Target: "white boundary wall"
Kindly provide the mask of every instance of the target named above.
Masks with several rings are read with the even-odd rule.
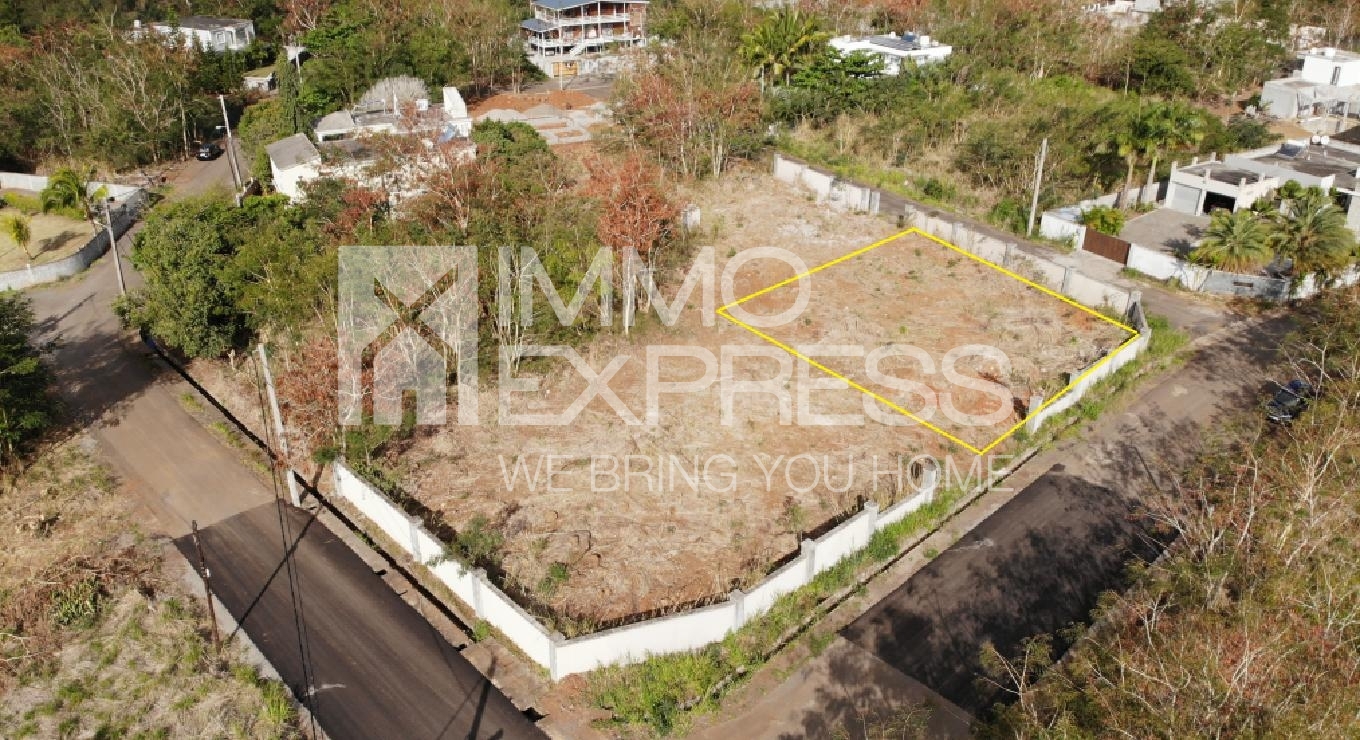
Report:
[[[334,467],[335,494],[349,503],[419,563],[427,567],[452,593],[474,610],[476,616],[498,630],[532,660],[547,669],[553,680],[608,665],[638,662],[649,656],[691,651],[714,643],[770,609],[779,598],[811,582],[814,577],[866,546],[875,533],[932,501],[938,486],[938,470],[925,469],[919,491],[881,513],[874,502],[816,540],[804,540],[799,554],[746,593],[734,591],[721,603],[614,628],[568,640],[548,630],[489,581],[484,573],[445,557],[445,550],[420,522],[339,462]]]
[[[1090,388],[1130,362],[1145,350],[1150,342],[1152,333],[1144,315],[1141,305],[1136,299],[1129,312],[1131,325],[1139,331],[1139,336],[1116,350],[1112,355],[1107,355],[1073,376],[1079,379],[1063,396],[1032,416],[1026,423],[1026,430],[1031,433],[1037,432],[1047,420],[1076,405]],[[1084,375],[1092,367],[1096,368]]]
[[[837,209],[859,211],[874,214],[879,212],[879,191],[834,176],[820,171],[805,164],[790,160],[776,154],[774,162],[774,174],[777,180],[800,185],[812,191],[819,203],[825,203]]]

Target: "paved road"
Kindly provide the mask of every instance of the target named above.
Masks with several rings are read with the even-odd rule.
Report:
[[[497,689],[320,522],[313,522],[308,512],[276,504],[273,492],[180,406],[177,396],[189,388],[155,362],[137,339],[120,330],[109,306],[118,291],[111,258],[108,254],[78,279],[31,292],[42,338],[59,340],[55,356],[61,393],[78,419],[87,424],[125,490],[144,508],[144,529],[182,539],[194,518],[204,528],[202,538],[222,600],[294,690],[312,694],[319,722],[332,738],[526,738],[543,736]],[[302,671],[304,652],[309,671]]]
[[[1015,655],[1023,638],[1054,631],[1074,621],[1087,621],[1101,591],[1124,586],[1124,565],[1134,558],[1151,559],[1162,549],[1142,518],[1143,496],[1167,485],[1166,472],[1178,470],[1192,455],[1207,423],[1260,399],[1261,370],[1273,360],[1278,341],[1289,329],[1290,321],[1279,319],[1258,325],[1242,335],[1231,334],[1200,349],[1189,365],[1150,391],[1130,412],[1116,417],[1107,433],[1070,453],[1070,462],[1052,462],[1037,480],[842,632],[847,639],[976,717],[1002,696],[978,683],[982,645],[990,640],[1004,655]]]

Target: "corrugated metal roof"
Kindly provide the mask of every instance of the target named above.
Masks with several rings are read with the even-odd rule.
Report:
[[[587,5],[592,5],[598,0],[533,0],[530,5],[558,11],[569,9]],[[621,1],[631,4],[647,4],[647,0],[612,0],[616,2]]]
[[[537,18],[531,18],[521,22],[521,27],[532,32],[539,33],[549,31],[556,27],[553,23]]]

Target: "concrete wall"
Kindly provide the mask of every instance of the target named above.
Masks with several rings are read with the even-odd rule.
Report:
[[[824,203],[841,210],[851,210],[875,214],[879,213],[879,191],[852,182],[840,179],[831,174],[820,171],[805,164],[787,159],[776,153],[774,160],[774,177],[787,183],[800,185],[812,191],[819,203]]]
[[[1151,331],[1144,319],[1140,303],[1134,300],[1128,313],[1135,315],[1133,326],[1140,331],[1138,336],[1074,375],[1074,383],[1054,400],[1047,401],[1026,421],[1026,429],[1031,433],[1037,432],[1046,421],[1076,405],[1094,385],[1131,361],[1145,350],[1151,338]]]
[[[81,249],[66,258],[38,265],[29,265],[22,269],[0,273],[0,290],[19,290],[73,276],[82,272],[109,248],[107,228],[101,228]],[[121,237],[137,219],[145,202],[145,193],[139,188],[113,184],[90,183],[91,192],[103,186],[116,201],[111,220],[116,236]],[[15,173],[0,173],[0,188],[29,190],[39,192],[47,186],[47,177]]]
[[[341,463],[334,465],[335,495],[345,500],[414,559],[427,567],[448,589],[534,661],[545,668],[554,680],[607,665],[637,662],[649,656],[691,651],[717,641],[770,609],[779,598],[809,583],[815,576],[866,546],[875,532],[899,520],[932,500],[938,485],[938,471],[927,469],[919,491],[881,513],[873,502],[817,540],[804,540],[799,554],[746,593],[735,591],[719,603],[570,639],[552,633],[487,579],[485,574],[446,557],[443,545],[418,521]]]

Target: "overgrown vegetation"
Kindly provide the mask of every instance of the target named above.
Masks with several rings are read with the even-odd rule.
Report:
[[[83,451],[91,441],[78,438],[35,454],[25,471],[0,493],[0,525],[8,535],[7,546],[0,558],[0,734],[7,738],[77,736],[107,737],[226,736],[260,738],[296,737],[298,733],[291,700],[282,684],[260,679],[231,647],[221,657],[214,654],[207,633],[206,618],[196,597],[162,570],[161,543],[141,538],[131,518],[131,503],[115,491],[115,481]]]
[[[1235,424],[1223,427],[1209,452],[1175,479],[1175,486],[1149,504],[1155,518],[1178,538],[1168,556],[1144,568],[1128,592],[1107,595],[1096,614],[1100,625],[1081,634],[1064,662],[1052,670],[1047,638],[1033,639],[1019,654],[989,657],[998,681],[1012,691],[1016,701],[999,709],[986,736],[1301,736],[1354,734],[1360,709],[1352,678],[1360,667],[1360,580],[1360,552],[1351,534],[1360,523],[1353,483],[1360,474],[1360,412],[1360,291],[1353,289],[1320,297],[1301,312],[1300,331],[1281,352],[1288,361],[1279,372],[1304,378],[1322,388],[1320,396],[1293,424],[1272,427],[1253,409]]]

